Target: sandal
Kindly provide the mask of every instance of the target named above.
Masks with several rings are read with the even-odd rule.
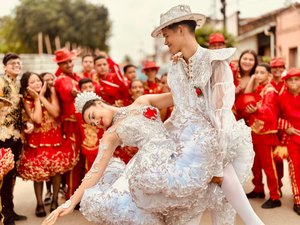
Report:
[[[46,215],[46,214],[45,210],[44,205],[37,205],[36,209],[35,214],[37,217],[45,217]]]

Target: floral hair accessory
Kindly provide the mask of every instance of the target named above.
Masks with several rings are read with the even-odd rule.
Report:
[[[197,96],[198,97],[199,97],[203,94],[200,88],[201,87],[194,86]]]
[[[93,100],[101,100],[101,97],[100,97],[93,92],[82,92],[84,93],[79,93],[75,99],[75,108],[76,112],[81,113],[82,113],[82,110],[84,106],[88,101]]]

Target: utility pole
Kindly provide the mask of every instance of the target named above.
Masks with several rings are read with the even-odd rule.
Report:
[[[226,0],[221,0],[221,10],[220,10],[223,16],[223,27],[225,33],[226,31]]]

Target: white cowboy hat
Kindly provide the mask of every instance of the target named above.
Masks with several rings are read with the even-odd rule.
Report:
[[[187,5],[179,5],[174,7],[173,7],[168,11],[160,16],[160,25],[156,28],[154,30],[151,34],[152,37],[162,37],[162,29],[170,25],[181,21],[188,20],[192,20],[196,22],[198,28],[202,26],[205,22],[205,16],[202,14],[196,13],[192,13],[190,7]]]

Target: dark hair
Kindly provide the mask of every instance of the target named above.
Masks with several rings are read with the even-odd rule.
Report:
[[[84,117],[83,117],[86,110],[92,106],[96,106],[96,103],[102,100],[97,99],[93,99],[88,101],[84,104],[84,105],[82,109],[82,112],[81,112],[83,120],[84,120]]]
[[[258,67],[259,66],[264,67],[270,74],[271,72],[271,66],[267,63],[261,63],[256,66]]]
[[[141,82],[143,86],[143,81],[139,79],[135,79],[131,81],[130,86],[130,90],[132,88],[132,84],[135,82]]]
[[[102,59],[106,59],[106,57],[102,55],[100,55],[94,58],[94,64],[97,60]]]
[[[20,92],[21,95],[22,93],[23,97],[27,89],[28,85],[29,78],[33,75],[39,76],[37,77],[41,80],[42,84],[44,83],[42,79],[38,74],[31,72],[25,72],[22,76],[21,80],[20,81],[21,85]]]
[[[20,56],[14,53],[9,53],[5,54],[5,55],[3,59],[3,65],[5,65],[6,67],[7,62],[13,59],[20,59]]]
[[[256,67],[258,63],[258,59],[257,55],[255,51],[251,49],[247,49],[249,50],[246,50],[242,52],[238,61],[238,66],[239,72],[242,78],[245,74],[245,70],[244,72],[243,69],[242,70],[240,63],[241,65],[240,61],[241,63],[241,58],[247,53],[252,54],[254,57],[254,65],[250,72],[250,76],[252,76],[255,72]]]
[[[163,73],[161,76],[161,78],[164,77],[168,77],[168,74],[167,73]]]
[[[45,95],[45,96],[48,100],[51,96],[51,91],[49,87],[48,86],[47,84]],[[55,77],[52,73],[48,72],[43,72],[45,73],[41,73],[40,76],[41,77],[43,82],[44,82],[44,77],[48,74],[52,75],[55,79]]]
[[[194,34],[195,32],[196,27],[197,25],[196,21],[192,20],[185,20],[175,23],[172,24],[166,27],[166,28],[174,30],[178,30],[177,29],[179,25],[187,26],[189,31],[190,31],[191,34]]]
[[[91,54],[84,54],[86,55],[82,56],[82,63],[86,57],[92,57],[94,60],[94,56]]]
[[[126,73],[128,69],[132,67],[136,68],[136,66],[131,64],[128,64],[124,66],[123,71],[125,73]]]
[[[93,81],[91,79],[87,78],[83,78],[79,80],[78,85],[79,85],[79,89],[81,89],[82,85],[88,83],[92,83],[93,85]]]

